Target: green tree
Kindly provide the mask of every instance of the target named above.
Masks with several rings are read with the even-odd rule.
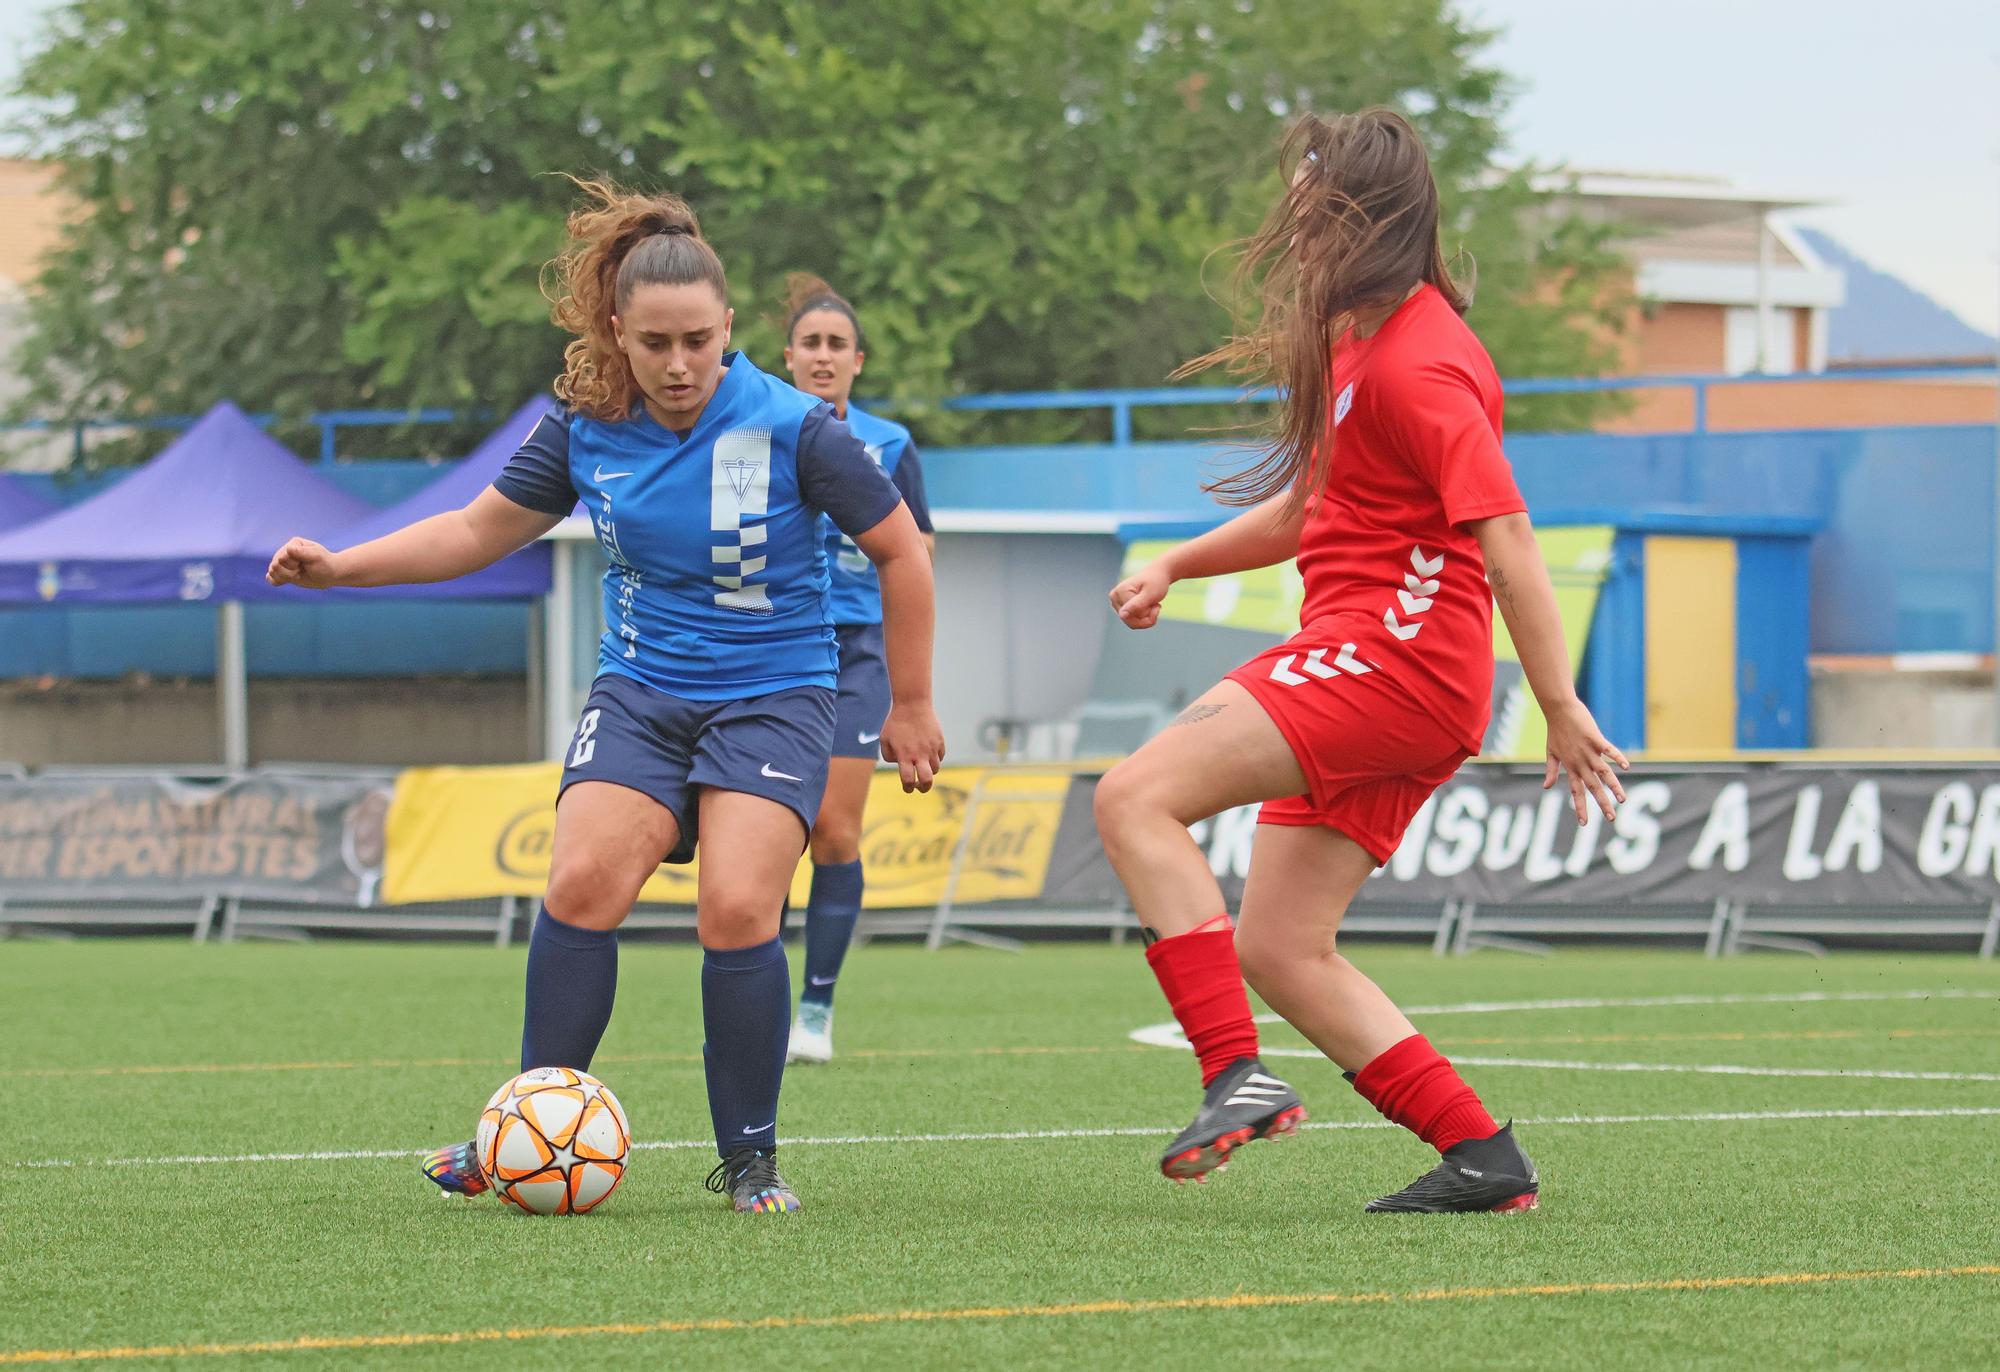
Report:
[[[742,344],[771,366],[780,340],[768,316],[786,270],[815,269],[858,302],[871,346],[867,391],[909,406],[930,397],[991,390],[1153,385],[1225,328],[1211,249],[1253,226],[1277,187],[1273,149],[1292,112],[1391,103],[1413,115],[1430,141],[1455,225],[1481,266],[1477,323],[1508,375],[1591,372],[1607,360],[1599,337],[1616,270],[1601,238],[1539,211],[1523,177],[1492,179],[1507,85],[1482,56],[1489,39],[1443,0],[1077,0],[726,0],[601,0],[589,6],[466,0],[430,11],[385,0],[79,0],[60,11],[20,77],[29,134],[88,210],[41,278],[20,363],[33,386],[25,407],[42,414],[194,411],[224,396],[289,415],[345,406],[509,406],[552,379],[562,340],[547,323],[538,267],[557,247],[569,188],[553,171],[601,172],[689,197],[730,266]],[[1053,438],[1102,430],[1102,416],[1025,415],[1010,422],[933,414],[920,417],[931,434]],[[1148,423],[1178,433],[1191,416],[1167,410]],[[447,449],[468,435],[431,433]]]

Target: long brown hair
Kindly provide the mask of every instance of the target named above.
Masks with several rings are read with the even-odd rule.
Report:
[[[822,309],[835,311],[847,317],[854,330],[855,351],[865,351],[860,323],[854,307],[822,278],[806,272],[790,272],[786,278],[785,320],[784,331],[788,347],[799,322],[806,314]]]
[[[646,194],[626,190],[607,180],[569,177],[586,201],[567,217],[568,247],[544,268],[544,291],[552,301],[552,322],[575,336],[565,349],[565,371],[554,385],[555,394],[579,413],[613,423],[629,416],[640,389],[623,352],[619,349],[611,321],[640,285],[708,283],[726,304],[728,296],[723,264],[701,233],[698,219],[686,202],[668,193]]]
[[[1415,128],[1396,112],[1380,107],[1326,119],[1308,113],[1294,123],[1282,145],[1279,162],[1287,187],[1256,234],[1241,243],[1236,285],[1259,301],[1259,315],[1225,344],[1176,370],[1177,379],[1220,365],[1250,383],[1282,385],[1287,395],[1255,463],[1206,486],[1224,504],[1253,506],[1287,493],[1301,503],[1325,483],[1334,453],[1328,394],[1333,351],[1359,318],[1395,306],[1419,282],[1429,282],[1462,314],[1471,299],[1453,278],[1439,242],[1439,198],[1426,151]]]

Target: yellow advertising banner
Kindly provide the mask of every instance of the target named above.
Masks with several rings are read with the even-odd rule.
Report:
[[[954,901],[968,903],[1032,899],[1042,890],[1068,784],[1065,776],[994,768],[945,768],[929,795],[905,794],[895,771],[884,769],[874,779],[862,843],[867,908],[928,908],[942,900],[962,838],[965,850]],[[559,767],[552,763],[496,767],[410,769],[399,776],[387,823],[383,896],[391,904],[542,894],[552,855]],[[641,892],[643,902],[692,906],[697,892],[697,866],[662,866]],[[803,858],[790,895],[795,908],[803,908],[809,894],[812,865]]]

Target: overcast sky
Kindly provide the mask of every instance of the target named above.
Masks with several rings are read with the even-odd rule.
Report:
[[[1494,49],[1496,63],[1522,83],[1508,123],[1517,155],[1589,168],[1719,174],[1753,190],[1826,198],[1832,206],[1795,217],[1823,229],[1872,264],[1896,274],[1989,333],[2000,325],[2000,1],[1975,0],[1676,0],[1670,5],[1611,0],[1464,0],[1467,13],[1505,31]]]
[[[1504,29],[1492,55],[1522,86],[1508,122],[1516,156],[1580,167],[1724,175],[1750,190],[1826,198],[1831,206],[1797,217],[1832,234],[1864,259],[1907,280],[1983,330],[2000,329],[2000,0],[1677,0],[1671,5],[1618,0],[1460,0],[1478,21]],[[54,0],[0,0],[0,78],[11,77],[19,49]]]

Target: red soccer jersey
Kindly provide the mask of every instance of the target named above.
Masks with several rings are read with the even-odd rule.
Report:
[[[1305,587],[1301,626],[1335,615],[1366,615],[1369,649],[1418,704],[1477,751],[1490,715],[1493,672],[1492,600],[1480,547],[1466,523],[1526,509],[1502,450],[1502,391],[1487,351],[1442,295],[1426,283],[1369,338],[1347,337],[1336,352],[1332,372],[1334,454],[1325,488],[1310,500],[1297,563]]]

